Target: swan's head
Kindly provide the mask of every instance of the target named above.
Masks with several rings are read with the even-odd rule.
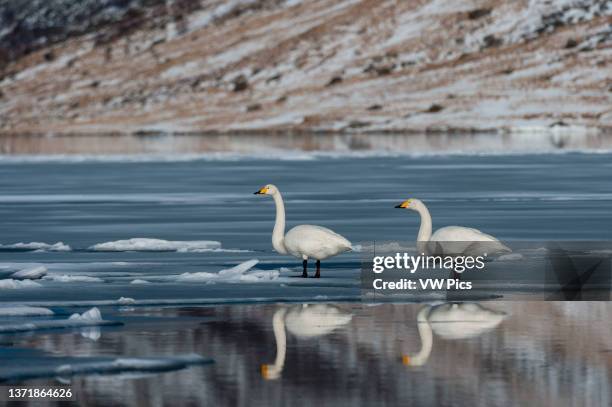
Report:
[[[422,202],[418,199],[412,198],[402,202],[401,204],[395,206],[395,208],[405,209],[416,210],[423,205]]]
[[[274,365],[266,364],[262,364],[261,367],[261,374],[263,378],[267,380],[271,380],[278,379],[280,376],[280,369],[279,369]]]
[[[263,187],[258,190],[259,191],[254,192],[254,194],[259,195],[274,195],[278,193],[279,192],[276,186],[272,184],[268,184]]]

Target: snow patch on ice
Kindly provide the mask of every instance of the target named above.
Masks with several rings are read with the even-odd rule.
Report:
[[[34,280],[39,279],[46,275],[48,271],[46,267],[41,265],[36,265],[18,271],[12,274],[11,273],[11,278],[19,280]]]
[[[150,282],[146,280],[140,279],[135,279],[131,281],[130,284],[134,284],[138,285],[143,284],[150,284]]]
[[[126,297],[120,297],[117,301],[118,304],[123,305],[132,305],[136,303],[136,300],[132,298]]]
[[[62,242],[57,242],[53,244],[50,244],[42,242],[29,242],[27,243],[21,242],[17,243],[11,244],[6,245],[0,244],[0,250],[5,249],[13,250],[17,250],[48,251],[57,251],[59,252],[70,251],[72,250],[70,246],[65,244]]]
[[[97,283],[101,283],[105,281],[101,278],[83,275],[66,275],[68,274],[60,275],[52,275],[45,276],[44,280],[50,280],[58,282],[69,283],[76,282]]]
[[[9,279],[0,280],[0,289],[18,289],[37,288],[42,286],[40,284],[30,280],[21,280]]]
[[[203,282],[207,283],[216,282],[256,282],[260,281],[273,280],[277,279],[280,273],[276,270],[268,271],[254,271],[247,273],[250,270],[260,261],[257,259],[251,259],[231,268],[222,270],[217,273],[204,272],[188,273],[183,273],[177,277],[177,281],[182,282]]]
[[[4,324],[0,325],[0,333],[12,333],[51,329],[72,328],[109,325],[122,325],[119,322],[103,320],[100,312],[98,308],[95,307],[81,314],[76,313],[72,315],[67,319],[61,320],[51,320],[33,321],[24,323],[12,324]]]
[[[221,250],[221,243],[217,241],[171,241],[159,239],[145,238],[132,238],[130,239],[101,243],[91,246],[89,250],[100,251],[120,252],[127,251],[165,251],[188,252],[199,252]]]
[[[17,305],[11,306],[0,305],[0,317],[26,316],[49,316],[54,315],[53,311],[47,308],[40,307],[24,306]]]

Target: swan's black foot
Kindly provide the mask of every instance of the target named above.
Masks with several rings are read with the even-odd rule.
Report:
[[[303,278],[307,278],[308,276],[307,272],[305,270],[302,275]]]
[[[317,260],[316,265],[316,273],[314,277],[315,278],[320,278],[320,260]]]
[[[308,277],[307,268],[307,260],[303,260],[303,272],[302,276],[303,278],[307,278]]]

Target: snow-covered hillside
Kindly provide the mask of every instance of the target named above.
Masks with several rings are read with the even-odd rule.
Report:
[[[0,76],[0,132],[166,132],[305,131],[340,132],[421,131],[435,132],[456,131],[575,129],[612,129],[612,2],[596,0],[468,0],[394,1],[350,0],[328,1],[306,0],[177,0],[173,1],[107,1],[101,17],[92,24],[80,24],[68,13],[59,17],[80,28],[61,34],[38,34],[24,55],[6,56]],[[12,14],[13,25],[0,27],[0,42],[20,27]],[[48,13],[39,13],[28,23],[36,28]]]

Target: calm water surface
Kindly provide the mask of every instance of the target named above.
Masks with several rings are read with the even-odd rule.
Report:
[[[25,267],[45,266],[49,274],[34,287],[0,288],[0,303],[39,305],[53,310],[57,320],[98,305],[104,318],[124,323],[118,327],[12,333],[0,334],[0,353],[6,361],[0,369],[0,380],[12,380],[27,363],[52,369],[60,363],[74,363],[71,358],[158,357],[195,353],[214,360],[214,364],[189,366],[170,372],[78,376],[72,379],[49,377],[26,380],[28,384],[71,380],[91,405],[110,405],[126,398],[131,405],[167,405],[173,402],[234,405],[273,404],[311,405],[326,402],[357,405],[412,403],[418,405],[491,405],[491,400],[507,400],[515,404],[554,405],[609,405],[612,334],[609,324],[612,308],[606,303],[482,303],[484,307],[507,314],[497,326],[473,330],[450,325],[442,336],[433,328],[430,354],[421,366],[403,365],[402,356],[418,352],[423,343],[417,320],[420,304],[391,304],[372,306],[344,301],[359,300],[360,253],[349,253],[324,262],[322,280],[299,280],[300,263],[272,252],[270,237],[275,211],[271,200],[251,194],[265,183],[275,183],[284,195],[289,227],[300,223],[322,224],[335,230],[357,244],[374,240],[413,240],[419,227],[416,215],[392,208],[404,199],[417,196],[428,204],[436,227],[452,224],[471,226],[507,240],[609,240],[612,223],[612,154],[568,154],[489,156],[345,157],[290,156],[285,159],[241,159],[61,161],[0,159],[0,276]],[[91,249],[95,244],[142,237],[176,241],[216,241],[222,246],[217,250],[133,251],[99,252]],[[285,315],[301,315],[303,301],[334,309],[329,329],[301,332],[292,327]],[[245,273],[253,278],[226,280],[195,273],[216,273],[252,259],[260,261]],[[65,243],[71,250],[29,250],[16,243]],[[0,317],[0,325],[37,321],[45,317]],[[286,334],[284,363],[276,363],[279,331]],[[285,327],[274,329],[273,320],[281,308]],[[210,305],[233,301],[244,305]],[[297,304],[275,305],[289,299]]]

